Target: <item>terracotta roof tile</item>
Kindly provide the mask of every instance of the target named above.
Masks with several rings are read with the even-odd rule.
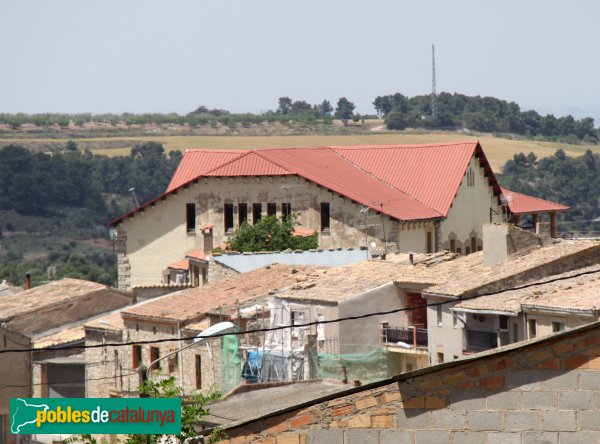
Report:
[[[185,259],[184,260],[178,261],[175,262],[168,265],[169,270],[170,269],[179,270],[189,270],[189,260]]]

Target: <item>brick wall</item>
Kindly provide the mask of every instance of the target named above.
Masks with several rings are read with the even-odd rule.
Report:
[[[518,347],[514,345],[462,362],[448,363],[398,376],[386,381],[345,392],[345,396],[327,399],[274,416],[262,418],[225,430],[227,438],[221,443],[313,443],[342,444],[367,443],[389,444],[394,443],[487,443],[583,443],[600,442],[600,322]]]

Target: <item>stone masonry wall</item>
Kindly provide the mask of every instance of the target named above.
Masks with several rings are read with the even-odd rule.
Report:
[[[520,346],[515,345],[462,362],[454,362],[397,376],[391,380],[351,390],[340,396],[274,416],[262,418],[225,430],[227,438],[222,443],[300,444],[305,443],[349,444],[368,443],[386,444],[407,443],[415,444],[468,443],[495,444],[562,443],[585,443],[600,442],[600,322]]]

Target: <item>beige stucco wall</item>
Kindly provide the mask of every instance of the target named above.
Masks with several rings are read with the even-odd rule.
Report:
[[[467,173],[465,173],[447,217],[440,225],[440,236],[443,249],[450,250],[450,238],[456,238],[456,249],[460,248],[463,255],[466,251],[464,247],[471,246],[471,237],[477,237],[477,247],[482,246],[482,225],[489,222],[489,210],[491,205],[495,212],[501,214],[492,214],[493,222],[501,222],[502,218],[500,208],[486,177],[483,168],[479,166],[479,160],[474,156],[470,162],[467,172],[471,168],[474,173],[474,186],[467,186]]]
[[[455,303],[442,304],[442,322],[440,326],[437,321],[437,306],[427,307],[428,338],[429,358],[432,365],[440,363],[438,359],[438,353],[442,353],[444,357],[444,362],[453,361],[455,356],[461,357],[463,353],[463,325],[458,319],[456,328],[454,325],[454,316],[450,309]],[[427,304],[443,301],[442,299],[431,297],[427,297]]]
[[[401,252],[427,253],[427,232],[431,233],[432,245],[432,252],[435,252],[435,223],[432,221],[424,221],[420,222],[405,222],[397,224],[398,230],[398,250]]]
[[[526,322],[532,319],[537,320],[537,333],[536,337],[540,337],[549,335],[553,333],[552,328],[552,322],[560,322],[565,323],[565,327],[567,330],[589,323],[597,321],[598,317],[586,316],[582,316],[562,314],[560,313],[552,314],[541,312],[530,312],[525,315]],[[528,329],[526,326],[526,333],[528,336]],[[528,337],[523,339],[529,339]]]
[[[267,203],[277,203],[277,215],[281,216],[281,203],[290,202],[293,213],[299,214],[298,221],[303,228],[313,229],[319,232],[319,244],[320,248],[355,247],[368,245],[374,240],[381,250],[384,228],[389,241],[396,242],[398,234],[397,222],[372,212],[367,216],[360,211],[362,206],[303,179],[293,176],[259,177],[205,178],[146,209],[121,223],[120,228],[122,242],[116,242],[120,250],[119,286],[125,288],[162,283],[162,273],[169,264],[183,259],[186,252],[203,246],[203,234],[199,232],[198,227],[213,224],[213,243],[215,247],[229,239],[224,228],[224,203],[234,203],[234,228],[238,228],[238,203],[247,203],[249,220],[252,216],[252,203],[262,203],[263,214],[267,212]],[[196,203],[196,233],[186,233],[186,203]],[[330,233],[321,233],[320,202],[330,202]],[[424,249],[416,247],[412,233],[408,233],[404,241],[415,251]]]

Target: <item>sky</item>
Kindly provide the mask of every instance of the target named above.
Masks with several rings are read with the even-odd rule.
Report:
[[[354,103],[359,114],[374,113],[372,103],[376,96],[399,92],[408,96],[431,93],[431,44],[436,46],[437,91],[494,97],[518,103],[522,109],[534,109],[544,114],[591,116],[600,124],[599,50],[600,36],[600,2],[589,0],[500,0],[411,1],[397,0],[251,0],[125,0],[0,0],[0,112],[13,113],[65,112],[69,113],[174,112],[185,114],[201,105],[238,112],[261,112],[277,108],[277,98],[284,96],[317,104],[326,98],[334,104],[342,95]]]

